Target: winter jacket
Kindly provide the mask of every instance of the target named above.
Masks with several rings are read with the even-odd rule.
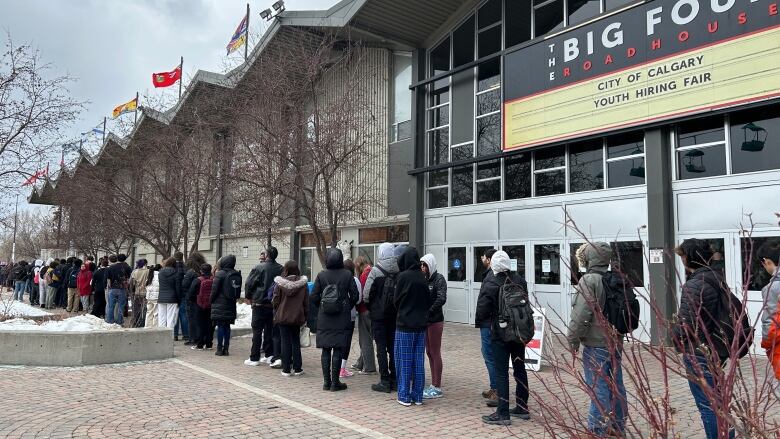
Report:
[[[492,271],[489,268],[483,275],[480,290],[478,294],[477,303],[478,305],[483,299],[483,295],[487,294],[488,290],[493,288],[493,286],[488,284],[495,282],[494,275]],[[475,313],[475,328],[489,328],[491,324],[490,314],[487,313],[482,316],[481,317],[479,313]]]
[[[308,279],[304,276],[293,276],[283,277],[277,276],[273,279],[277,286],[274,290],[272,302],[275,311],[273,320],[274,324],[281,325],[288,325],[301,326],[306,322],[308,311]]]
[[[15,267],[13,271],[13,279],[16,281],[25,281],[29,278],[28,265],[21,263]]]
[[[77,278],[77,288],[79,292],[79,296],[89,296],[92,292],[92,287],[91,283],[93,276],[93,274],[89,267],[91,263],[87,263],[81,266],[79,274]]]
[[[384,320],[389,317],[395,319],[395,315],[389,316],[386,315],[384,307],[384,286],[386,279],[385,272],[394,276],[399,272],[397,260],[393,253],[393,248],[392,244],[384,243],[379,246],[378,257],[376,264],[370,271],[363,289],[363,300],[368,306],[371,320]]]
[[[194,295],[189,294],[191,285],[196,278],[201,274],[190,268],[186,272],[182,277],[181,292],[181,298],[186,300],[192,303],[195,303],[197,298],[197,293]]]
[[[683,286],[676,322],[673,328],[676,348],[682,352],[698,354],[702,353],[696,346],[708,343],[707,334],[714,334],[717,326],[716,320],[722,296],[728,288],[723,281],[723,273],[710,267],[701,267],[691,273]]]
[[[368,311],[368,305],[364,301],[365,287],[367,280],[372,268],[369,264],[359,276],[360,288],[359,287],[360,295],[359,304],[358,302],[357,309],[358,313],[363,313]]]
[[[567,340],[572,349],[579,349],[580,344],[590,347],[599,347],[603,348],[609,346],[607,339],[609,328],[604,326],[607,322],[594,312],[603,313],[606,297],[602,281],[603,275],[608,271],[612,255],[612,250],[609,244],[601,242],[587,243],[577,249],[583,260],[584,266],[588,271],[580,278],[576,288],[577,292],[573,302],[568,329]]]
[[[328,250],[326,257],[326,268],[317,275],[311,296],[311,300],[318,309],[316,337],[316,344],[318,348],[346,348],[349,344],[349,338],[351,323],[351,310],[360,298],[352,275],[348,270],[344,269],[342,252],[338,249],[333,248]],[[342,309],[339,314],[326,314],[320,306],[323,291],[327,286],[332,284],[336,285],[343,301]]]
[[[475,319],[476,323],[484,322],[491,330],[493,340],[500,340],[498,323],[499,303],[499,296],[501,288],[508,278],[514,283],[520,285],[527,291],[527,283],[523,278],[516,274],[511,274],[508,270],[497,273],[491,271],[482,282],[477,304]]]
[[[131,282],[133,286],[134,291],[134,295],[140,297],[145,297],[147,288],[148,278],[150,272],[147,266],[134,270],[131,274]]]
[[[146,288],[146,299],[148,302],[157,303],[159,296],[159,271],[150,272],[150,275],[153,276],[152,281]]]
[[[101,267],[95,271],[92,278],[92,285],[94,290],[96,294],[100,293],[104,293],[106,289],[106,284],[107,280],[106,279],[107,267]]]
[[[272,284],[274,279],[281,274],[283,267],[274,260],[269,260],[259,264],[250,272],[245,286],[246,296],[251,299],[253,305],[261,305],[267,307],[271,307],[271,301],[267,297],[267,293]]]
[[[124,262],[118,262],[108,266],[106,274],[107,288],[112,289],[119,289],[126,285],[129,285],[129,281],[131,276],[132,271],[128,264]]]
[[[437,265],[435,257],[431,254],[426,254],[421,258],[421,262],[425,262],[429,269],[428,284],[429,293],[432,303],[428,313],[428,324],[444,322],[443,307],[447,299],[447,284],[446,280],[441,274],[437,272]]]
[[[182,303],[185,299],[186,293],[187,290],[183,288],[184,280],[184,276],[187,269],[182,261],[176,260],[174,268],[178,278],[178,287],[177,296]]]
[[[762,290],[762,296],[765,306],[762,312],[762,338],[764,339],[768,338],[772,318],[776,315],[778,308],[778,300],[780,300],[780,269],[777,269],[767,285]]]
[[[167,304],[178,304],[180,301],[179,295],[180,289],[180,279],[174,267],[164,267],[159,272],[158,278],[159,282],[159,288],[158,303]]]
[[[228,278],[231,274],[236,272],[235,268],[236,260],[235,255],[229,255],[221,258],[218,262],[220,269],[215,275],[212,286],[210,298],[211,308],[211,320],[234,323],[237,316],[236,302],[239,297],[233,295],[234,288],[240,293],[241,284],[235,285],[230,285]]]
[[[762,338],[761,347],[765,349],[769,360],[772,366],[776,380],[780,380],[780,311],[778,311],[770,319],[769,329],[767,331],[766,335]]]
[[[426,330],[428,323],[428,315],[433,301],[429,293],[428,282],[420,267],[418,251],[413,247],[408,247],[398,261],[399,267],[402,271],[398,274],[394,293],[393,302],[397,310],[396,323],[397,330],[404,332],[414,332]]]

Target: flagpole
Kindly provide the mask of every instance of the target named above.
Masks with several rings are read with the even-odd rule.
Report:
[[[246,24],[247,26],[246,31],[245,52],[245,63],[248,59],[248,55],[249,37],[250,12],[250,5],[251,4],[247,3],[246,20]]]
[[[137,92],[136,95],[135,102],[136,100],[136,105],[134,113],[134,128],[137,123],[137,115],[139,104],[139,92]]]
[[[11,262],[15,264],[16,237],[17,233],[18,211],[18,194],[16,194],[15,208],[14,223],[13,237],[12,248]]]
[[[106,127],[107,119],[104,115],[103,129],[102,138],[102,143],[105,144],[106,134]]]
[[[183,56],[181,56],[180,64],[179,69],[180,69],[179,88],[179,99],[181,99],[182,91],[183,71]]]

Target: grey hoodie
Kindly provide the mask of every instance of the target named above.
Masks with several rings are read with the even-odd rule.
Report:
[[[608,243],[600,242],[583,244],[577,253],[588,272],[581,277],[576,287],[577,293],[572,306],[571,319],[568,329],[567,339],[572,349],[578,349],[581,344],[592,347],[607,347],[605,329],[599,324],[593,310],[602,310],[605,302],[605,294],[602,282],[602,275],[608,271],[612,254],[612,250]]]
[[[372,284],[377,279],[385,276],[380,268],[389,273],[398,273],[399,271],[396,257],[394,254],[394,246],[389,243],[382,243],[378,249],[378,255],[376,263],[370,271],[363,289],[363,300],[365,304],[369,304]]]

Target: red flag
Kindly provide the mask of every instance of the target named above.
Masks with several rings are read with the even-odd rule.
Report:
[[[152,74],[152,79],[154,87],[158,88],[163,87],[168,87],[172,85],[181,79],[181,66],[177,66],[174,70],[169,72],[155,73]]]
[[[22,186],[26,186],[34,184],[41,177],[47,175],[48,171],[48,167],[47,169],[38,170],[25,181],[22,185]]]

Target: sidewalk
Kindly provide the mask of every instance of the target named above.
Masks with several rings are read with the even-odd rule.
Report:
[[[29,437],[144,437],[186,438],[193,437],[416,437],[435,438],[470,437],[546,437],[537,416],[538,404],[531,400],[532,421],[515,421],[510,428],[485,426],[479,416],[490,413],[479,394],[487,387],[486,371],[480,355],[478,330],[465,325],[447,324],[444,331],[444,398],[425,402],[421,407],[403,407],[395,402],[395,395],[373,392],[370,387],[379,377],[358,375],[344,380],[350,386],[346,392],[325,392],[321,390],[320,351],[314,348],[303,349],[305,375],[298,377],[283,378],[278,370],[267,366],[249,367],[242,365],[248,354],[251,338],[246,336],[233,339],[230,357],[216,357],[212,351],[195,351],[176,342],[176,357],[173,361],[68,369],[44,368],[0,368],[0,386],[5,397],[0,402],[0,436],[12,438]],[[684,378],[673,378],[675,385],[672,391],[680,429],[689,437],[702,437],[700,420]],[[553,375],[548,368],[539,373],[529,373],[529,384],[532,390],[541,390],[540,380],[550,380]],[[575,399],[583,416],[588,406],[585,394]],[[349,364],[355,360],[357,342],[355,338]]]

